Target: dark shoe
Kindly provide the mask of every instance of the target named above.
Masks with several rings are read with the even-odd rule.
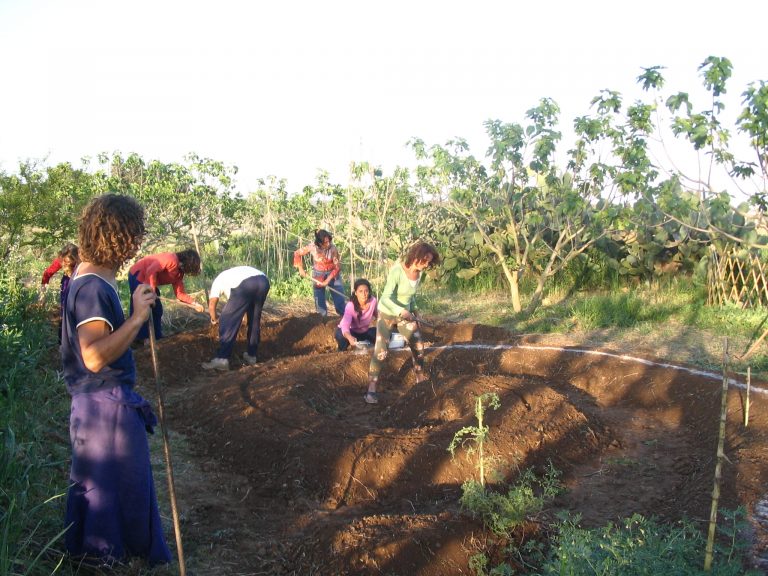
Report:
[[[375,392],[368,392],[364,395],[364,399],[367,404],[376,404],[379,402],[378,398],[378,394]]]

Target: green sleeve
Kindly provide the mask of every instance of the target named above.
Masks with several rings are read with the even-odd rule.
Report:
[[[401,276],[401,272],[402,268],[399,262],[390,268],[384,288],[381,294],[380,303],[380,308],[383,308],[383,312],[390,315],[399,316],[405,308],[399,305],[395,300],[395,296]]]

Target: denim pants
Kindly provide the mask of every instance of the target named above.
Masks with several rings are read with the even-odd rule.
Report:
[[[371,345],[375,344],[376,336],[376,327],[371,327],[366,331],[361,333],[350,330],[350,334],[358,341],[368,341]],[[334,334],[334,337],[338,345],[338,351],[346,351],[349,346],[349,342],[342,332],[340,328],[337,327]]]
[[[336,291],[330,291],[336,313],[343,317],[346,300],[344,293],[344,289],[340,273],[332,281],[328,286]],[[316,310],[320,315],[325,317],[328,314],[327,305],[326,287],[314,287],[313,290]],[[314,270],[312,272],[312,278],[317,280],[324,281],[330,274],[330,272],[321,272]]]

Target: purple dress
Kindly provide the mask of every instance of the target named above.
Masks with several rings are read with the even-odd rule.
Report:
[[[95,373],[87,369],[83,362],[77,334],[77,327],[91,320],[101,320],[110,325],[112,331],[117,330],[125,321],[118,295],[111,284],[96,274],[85,274],[73,278],[70,282],[64,315],[61,351],[66,385],[71,397],[70,434],[72,449],[71,485],[67,497],[65,524],[68,528],[65,537],[66,550],[73,556],[88,556],[108,565],[135,556],[144,558],[152,565],[170,562],[171,556],[164,539],[151,470],[147,434],[157,422],[147,401],[134,391],[135,366],[130,349],[110,365]]]

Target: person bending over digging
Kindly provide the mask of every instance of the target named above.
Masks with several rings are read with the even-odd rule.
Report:
[[[419,240],[411,246],[402,262],[398,261],[390,268],[379,304],[379,316],[375,346],[371,359],[368,376],[368,390],[364,396],[365,402],[372,404],[378,403],[377,384],[383,363],[387,356],[392,330],[396,327],[407,342],[412,354],[417,384],[426,381],[427,377],[423,369],[423,344],[414,305],[414,297],[425,270],[439,264],[440,256],[432,245]]]
[[[314,282],[314,299],[317,312],[323,317],[327,317],[326,287],[329,287],[336,312],[340,316],[344,315],[345,302],[344,289],[341,277],[340,264],[340,256],[337,248],[332,242],[332,236],[327,230],[319,229],[315,231],[315,239],[314,243],[298,249],[294,252],[293,264],[298,270],[301,276],[307,276],[302,260],[303,256],[310,254],[313,262],[311,277]]]
[[[334,337],[338,344],[339,351],[345,351],[350,345],[354,346],[360,341],[374,344],[376,336],[376,329],[372,322],[378,317],[377,306],[377,299],[371,295],[371,287],[368,279],[360,278],[355,281],[351,299],[346,305],[342,319],[335,332]]]
[[[198,253],[192,249],[188,249],[181,252],[173,253],[168,252],[145,256],[137,261],[129,270],[129,284],[131,295],[141,283],[149,284],[158,296],[152,312],[153,325],[156,339],[163,338],[161,321],[163,313],[163,308],[160,298],[159,286],[169,284],[173,286],[175,294],[178,300],[199,312],[204,312],[204,305],[194,302],[193,298],[186,293],[183,280],[185,275],[197,276],[201,270],[201,261]],[[140,329],[137,339],[137,345],[143,345],[149,335],[148,323]],[[134,311],[131,304],[130,313]]]
[[[201,364],[204,370],[228,370],[230,358],[243,317],[247,315],[247,351],[243,356],[245,363],[251,365],[257,363],[257,354],[260,341],[260,324],[263,307],[270,289],[270,282],[266,275],[261,271],[249,266],[239,266],[221,272],[213,281],[210,292],[209,305],[209,313],[212,325],[219,324],[220,346],[215,356],[211,361]],[[219,319],[217,319],[217,303],[223,294],[227,300]]]
[[[126,319],[118,296],[116,274],[119,268],[136,254],[144,236],[144,210],[133,197],[109,194],[92,199],[81,216],[79,227],[80,264],[71,279],[64,315],[61,351],[65,384],[71,397],[70,428],[72,459],[65,520],[67,530],[64,538],[66,551],[79,562],[108,568],[131,557],[141,557],[153,565],[170,562],[171,556],[164,539],[151,468],[147,434],[157,422],[148,402],[135,392],[136,368],[130,346],[140,328],[148,320],[150,307],[157,298],[149,285],[141,285],[132,296],[134,313]]]

